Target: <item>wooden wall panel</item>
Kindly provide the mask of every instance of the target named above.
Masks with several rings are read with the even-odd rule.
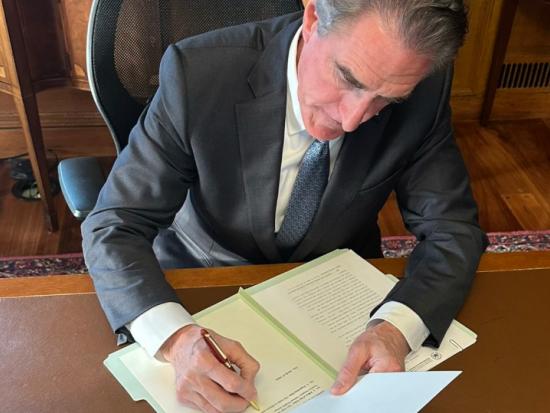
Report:
[[[455,65],[455,74],[451,101],[455,119],[478,119],[485,91],[485,85],[490,67],[496,32],[503,0],[468,0],[470,29],[463,47],[459,52]]]
[[[75,86],[84,89],[90,89],[87,82],[86,57],[86,47],[87,27],[92,0],[60,0],[60,7],[67,47],[71,62],[71,76]]]
[[[6,58],[4,55],[4,47],[0,48],[0,82],[8,83],[9,82],[8,77],[8,71]],[[0,44],[2,44],[1,40]]]
[[[543,0],[524,0],[519,2],[507,51],[505,62],[535,62],[541,59],[550,60],[550,2]]]
[[[60,86],[68,84],[65,80],[69,73],[68,62],[60,17],[56,12],[57,0],[44,0],[31,2],[27,0],[15,2],[18,13],[18,23],[25,38],[24,46],[32,83],[36,92],[55,85]]]
[[[543,63],[550,64],[550,2],[543,0],[524,0],[519,2],[504,63],[508,64]],[[550,118],[550,85],[543,87],[526,87],[525,82],[521,82],[522,77],[520,76],[521,87],[497,88],[491,119],[496,120],[540,118]],[[523,79],[527,78],[526,74]]]
[[[494,0],[474,1],[470,0],[468,5],[469,9],[469,22],[470,26],[464,46],[460,50],[455,65],[455,80],[453,86],[453,96],[468,96],[475,95],[484,90],[485,78],[489,70],[490,62],[498,16],[502,0]]]
[[[10,64],[12,58],[11,53],[11,48],[9,40],[7,36],[7,29],[5,26],[5,19],[2,11],[0,9],[0,91],[2,91],[10,93],[12,89],[11,86],[12,81],[15,75],[13,72],[13,68],[11,62]],[[1,97],[4,94],[0,94]]]

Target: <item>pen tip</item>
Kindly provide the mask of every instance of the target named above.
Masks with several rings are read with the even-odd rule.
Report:
[[[251,400],[250,402],[249,400],[249,403],[255,410],[260,411],[260,408],[256,401]]]

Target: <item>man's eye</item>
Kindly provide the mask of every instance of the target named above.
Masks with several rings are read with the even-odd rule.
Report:
[[[343,73],[339,72],[337,76],[338,82],[340,84],[347,89],[353,89],[353,86],[345,76]]]
[[[357,90],[362,88],[357,87],[352,77],[351,79],[346,72],[338,68],[336,70],[336,76],[338,83],[339,84],[343,87],[349,90]]]

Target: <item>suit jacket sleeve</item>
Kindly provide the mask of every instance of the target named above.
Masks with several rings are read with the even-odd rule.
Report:
[[[453,319],[463,304],[470,287],[482,253],[486,246],[486,238],[477,221],[477,208],[470,189],[468,174],[453,135],[449,97],[453,70],[448,69],[433,127],[398,181],[396,191],[399,205],[405,225],[416,237],[419,242],[409,259],[404,278],[398,283],[385,300],[401,302],[413,309],[422,319],[431,333],[425,343],[438,346]]]
[[[185,130],[185,98],[182,65],[175,47],[170,47],[163,57],[159,72],[160,80],[159,89],[131,132],[128,144],[117,159],[94,209],[82,225],[83,247],[86,263],[93,280],[99,299],[112,328],[116,331],[148,309],[158,304],[171,301],[178,302],[177,296],[166,280],[152,249],[152,243],[160,228],[168,227],[185,200],[188,189],[196,179],[195,166],[190,148],[186,147],[181,135]]]

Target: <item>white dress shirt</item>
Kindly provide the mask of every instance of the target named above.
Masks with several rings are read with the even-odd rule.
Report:
[[[307,132],[304,125],[298,99],[298,83],[296,62],[298,41],[301,34],[301,27],[295,35],[290,46],[287,67],[287,86],[286,113],[283,148],[279,187],[275,217],[275,232],[280,229],[302,158],[313,139]],[[182,305],[172,302],[168,302],[156,306],[146,311],[127,325],[134,338],[146,351],[150,356],[155,356],[162,345],[171,335],[181,328],[195,322]],[[412,350],[418,349],[429,334],[427,327],[416,313],[404,304],[392,301],[381,306],[368,323],[376,319],[388,321],[401,331]],[[330,154],[330,172],[331,174],[344,138],[340,137],[329,142]]]

